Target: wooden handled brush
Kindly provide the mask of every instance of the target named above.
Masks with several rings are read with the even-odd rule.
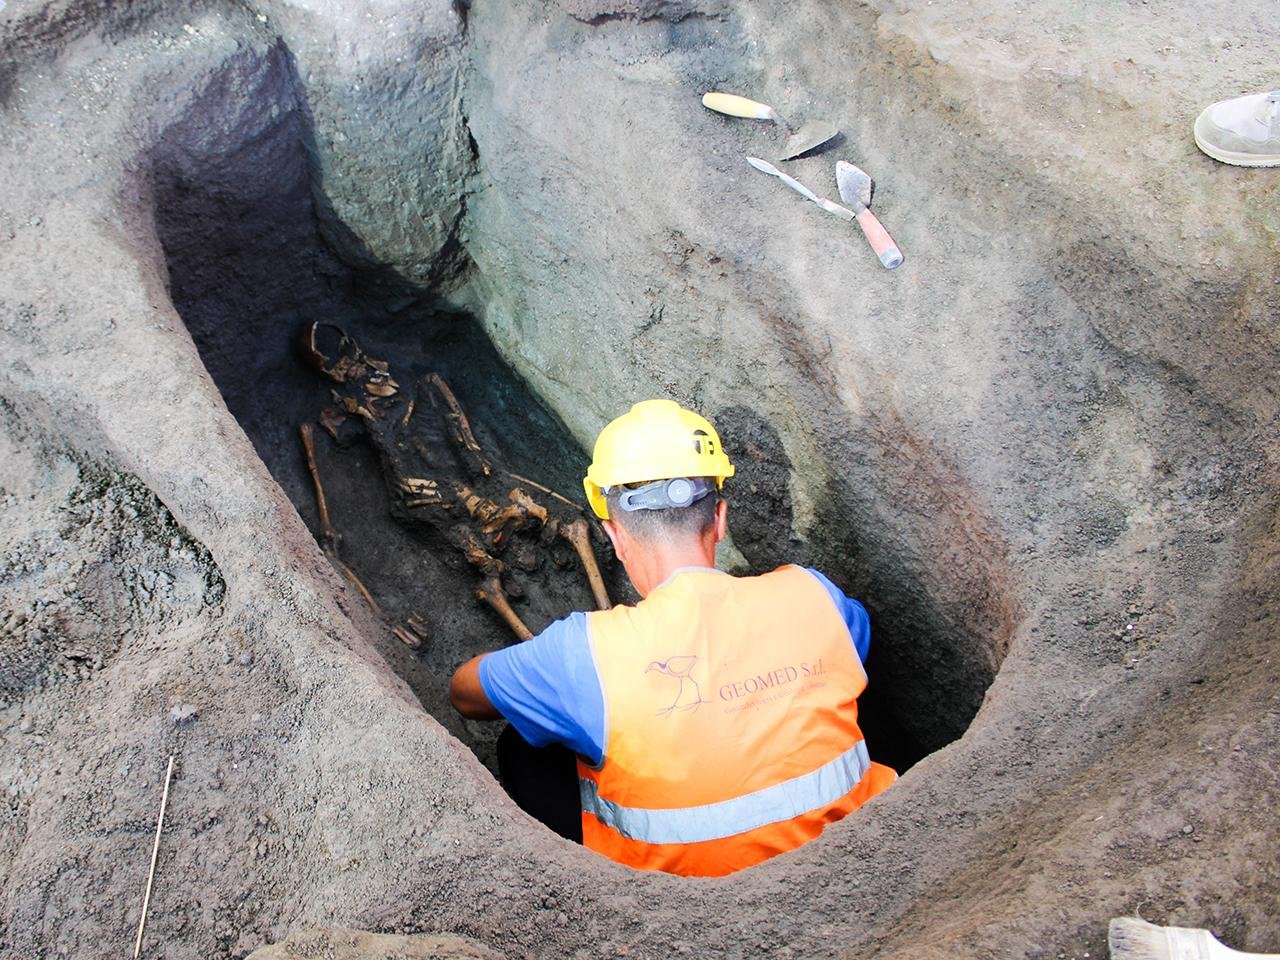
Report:
[[[809,120],[797,130],[771,106],[742,96],[715,91],[703,94],[702,102],[705,107],[719,113],[735,117],[768,121],[786,130],[789,136],[780,159],[789,160],[815,150],[838,136],[840,131],[834,124],[824,120]]]
[[[1112,960],[1280,960],[1280,954],[1260,954],[1237,951],[1225,946],[1206,930],[1198,928],[1164,927],[1152,924],[1135,917],[1114,918],[1110,921],[1108,941]]]
[[[705,107],[719,113],[742,118],[764,120],[785,125],[777,111],[769,105],[740,96],[721,92],[708,92],[703,95],[702,102]]]

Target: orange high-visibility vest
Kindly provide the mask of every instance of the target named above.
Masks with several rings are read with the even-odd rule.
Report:
[[[843,619],[823,585],[804,569],[790,565],[758,577],[737,578],[701,567],[680,572],[638,604],[588,614],[588,635],[604,698],[605,754],[598,769],[578,761],[584,845],[631,867],[695,876],[721,876],[798,847],[890,785],[897,777],[890,768],[870,761],[858,724],[856,700],[867,681]]]

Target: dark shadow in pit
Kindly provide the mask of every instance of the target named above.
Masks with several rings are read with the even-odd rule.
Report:
[[[901,771],[960,736],[972,721],[997,671],[1012,630],[1013,616],[1000,544],[981,523],[982,513],[969,509],[959,474],[925,451],[910,459],[910,477],[890,461],[880,440],[902,441],[874,427],[855,441],[865,456],[846,462],[847,475],[827,481],[819,500],[813,526],[798,532],[790,493],[793,465],[775,428],[755,411],[739,405],[719,412],[714,420],[738,471],[727,488],[733,541],[756,573],[789,562],[816,567],[867,608],[872,622],[872,647],[867,663],[868,688],[859,701],[859,719],[873,757]],[[966,555],[970,564],[959,569],[937,561]]]
[[[170,294],[222,396],[270,471],[313,532],[318,529],[316,502],[297,430],[333,403],[328,382],[303,363],[295,344],[297,332],[315,319],[333,321],[348,329],[371,356],[388,359],[399,382],[412,385],[427,370],[443,372],[469,416],[481,446],[524,475],[573,497],[587,460],[560,423],[497,354],[473,318],[425,290],[412,288],[386,268],[353,269],[335,255],[320,228],[324,186],[313,181],[310,117],[287,51],[278,46],[265,57],[246,50],[228,70],[238,75],[212,85],[170,129],[149,160],[156,228],[168,264]],[[318,428],[316,453],[343,559],[371,590],[386,615],[386,629],[369,639],[432,714],[492,767],[497,725],[462,721],[447,703],[447,681],[458,663],[513,639],[494,613],[475,599],[476,575],[452,550],[432,549],[414,530],[395,522],[377,454],[367,441],[341,447]],[[416,652],[395,638],[389,629],[412,613],[428,623],[428,641]],[[585,578],[554,616],[594,606]],[[553,618],[530,613],[516,604],[535,632]],[[618,597],[618,570],[605,568]],[[364,602],[345,585],[347,605]],[[349,234],[340,240],[346,250],[358,242]]]

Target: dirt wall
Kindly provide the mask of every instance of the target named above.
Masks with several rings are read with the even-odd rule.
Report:
[[[145,945],[150,956],[240,956],[309,926],[460,935],[507,956],[1101,956],[1107,917],[1139,908],[1152,920],[1213,927],[1240,949],[1277,949],[1277,926],[1276,605],[1275,179],[1215,166],[1195,153],[1187,132],[1198,104],[1262,82],[1270,44],[1256,3],[1212,6],[1224,36],[1203,41],[1204,5],[975,7],[643,4],[386,4],[11,4],[1,15],[0,383],[4,680],[0,730],[0,948],[13,957],[117,955],[131,944],[167,755],[179,758]],[[820,564],[872,609],[883,710],[925,757],[892,790],[803,849],[726,880],[692,881],[630,872],[553,838],[515,810],[471,751],[423,707],[443,703],[444,676],[390,655],[380,625],[322,556],[302,513],[299,466],[283,454],[285,416],[251,425],[237,405],[266,376],[281,404],[297,401],[273,332],[318,306],[360,315],[377,331],[440,323],[443,309],[475,313],[498,351],[579,445],[638,396],[661,392],[716,417],[743,469],[733,540],[753,567],[794,559]],[[832,116],[847,132],[839,151],[877,176],[876,207],[908,257],[898,272],[881,271],[859,236],[745,166],[743,153],[777,151],[770,132],[703,112],[696,97],[709,86],[754,92],[794,116]],[[444,598],[461,645],[487,642],[471,599]],[[261,337],[263,356],[216,355],[220,330]],[[827,154],[793,168],[832,195]]]

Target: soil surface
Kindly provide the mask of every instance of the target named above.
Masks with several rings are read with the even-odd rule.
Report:
[[[119,956],[132,947],[168,756],[176,760],[143,956],[309,956],[1100,958],[1111,915],[1209,928],[1239,950],[1280,951],[1280,754],[1279,412],[1280,176],[1219,166],[1194,150],[1190,125],[1204,104],[1276,83],[1273,16],[1262,0],[1158,3],[726,3],[710,0],[136,2],[49,0],[0,9],[0,716],[0,954],[22,958]],[[805,848],[729,878],[702,881],[631,872],[557,838],[516,810],[490,773],[493,726],[460,721],[445,703],[453,666],[508,639],[473,593],[475,576],[392,519],[371,449],[320,445],[343,555],[388,611],[380,620],[318,548],[314,499],[296,432],[329,398],[292,346],[300,325],[332,319],[413,375],[438,367],[454,386],[484,445],[536,480],[575,498],[594,432],[638,398],[669,395],[712,416],[735,463],[726,567],[745,572],[792,561],[819,565],[873,614],[866,729],[872,753],[905,771],[897,786]],[[777,156],[783,132],[702,109],[707,88],[755,95],[794,120],[831,118],[844,132],[832,149],[786,169],[834,199],[833,160],[855,161],[877,179],[874,206],[907,258],[884,272],[858,233],[747,166],[744,155]],[[411,651],[388,628],[411,611],[428,621],[428,643]]]
[[[449,935],[419,936],[385,935],[346,929],[301,930],[281,944],[265,946],[251,953],[249,960],[310,960],[319,956],[329,960],[500,960],[500,955],[471,941]]]

